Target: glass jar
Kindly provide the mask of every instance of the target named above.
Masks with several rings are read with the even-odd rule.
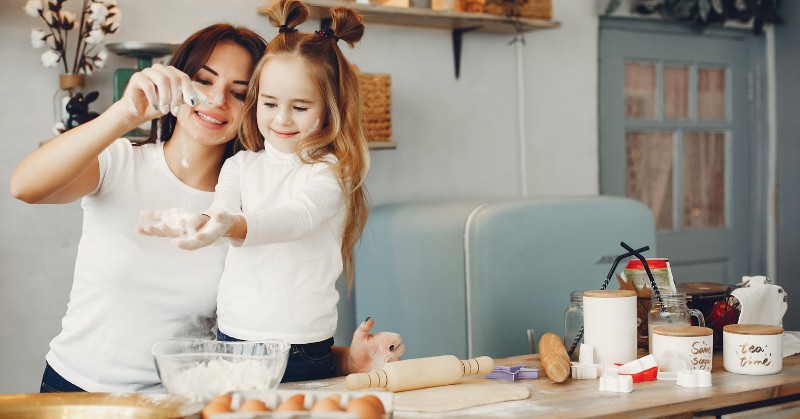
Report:
[[[691,317],[697,317],[697,326],[705,327],[705,320],[703,315],[699,310],[693,309],[689,309],[687,305],[686,294],[681,292],[660,292],[660,301],[658,295],[653,293],[651,297],[651,307],[648,316],[648,342],[649,352],[652,353],[652,335],[654,327],[672,325],[683,325],[687,326],[692,325]]]
[[[59,75],[59,89],[54,96],[54,124],[62,123],[65,131],[68,127],[69,114],[66,110],[67,103],[79,90],[84,87],[86,75],[82,74],[64,73]]]
[[[584,323],[583,318],[583,291],[572,291],[570,294],[570,304],[565,311],[564,317],[565,319],[564,338],[564,343],[568,353],[572,350],[570,357],[572,361],[577,361],[579,356],[580,344],[583,343],[583,327]]]

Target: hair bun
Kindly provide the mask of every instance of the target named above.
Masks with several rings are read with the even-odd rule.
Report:
[[[338,7],[331,10],[332,27],[334,36],[346,42],[349,46],[353,47],[355,43],[359,42],[363,36],[364,32],[364,28],[362,15],[358,12],[352,9],[344,7]]]
[[[272,25],[279,28],[279,33],[289,33],[294,32],[295,28],[307,20],[310,15],[310,11],[304,2],[297,0],[275,0],[270,6],[266,13]]]

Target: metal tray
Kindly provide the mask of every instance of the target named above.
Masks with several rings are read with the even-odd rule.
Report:
[[[203,404],[191,402],[181,397],[163,394],[117,393],[49,393],[45,394],[12,394],[0,395],[0,418],[28,419],[73,417],[88,418],[140,418],[153,419],[176,418],[198,418]]]

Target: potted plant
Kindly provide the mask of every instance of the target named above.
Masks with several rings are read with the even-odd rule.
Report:
[[[698,30],[704,30],[710,27],[721,27],[728,21],[734,21],[747,24],[753,21],[753,31],[757,34],[762,33],[764,25],[768,23],[777,23],[781,21],[778,11],[780,0],[631,0],[631,11],[638,14],[645,15],[659,14],[664,19],[686,23]],[[611,0],[608,4],[605,13],[610,14],[617,10],[621,4],[623,0]]]

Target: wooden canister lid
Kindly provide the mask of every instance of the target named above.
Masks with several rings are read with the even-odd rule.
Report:
[[[671,326],[658,326],[653,328],[653,334],[658,334],[664,336],[691,337],[707,336],[713,334],[713,330],[708,327],[680,325],[675,325]]]
[[[729,333],[747,335],[775,335],[782,334],[784,330],[782,327],[778,326],[758,324],[730,324],[723,327],[723,331]]]
[[[636,295],[635,291],[631,290],[590,290],[584,292],[584,297],[603,298],[616,298],[631,297],[635,297]]]

